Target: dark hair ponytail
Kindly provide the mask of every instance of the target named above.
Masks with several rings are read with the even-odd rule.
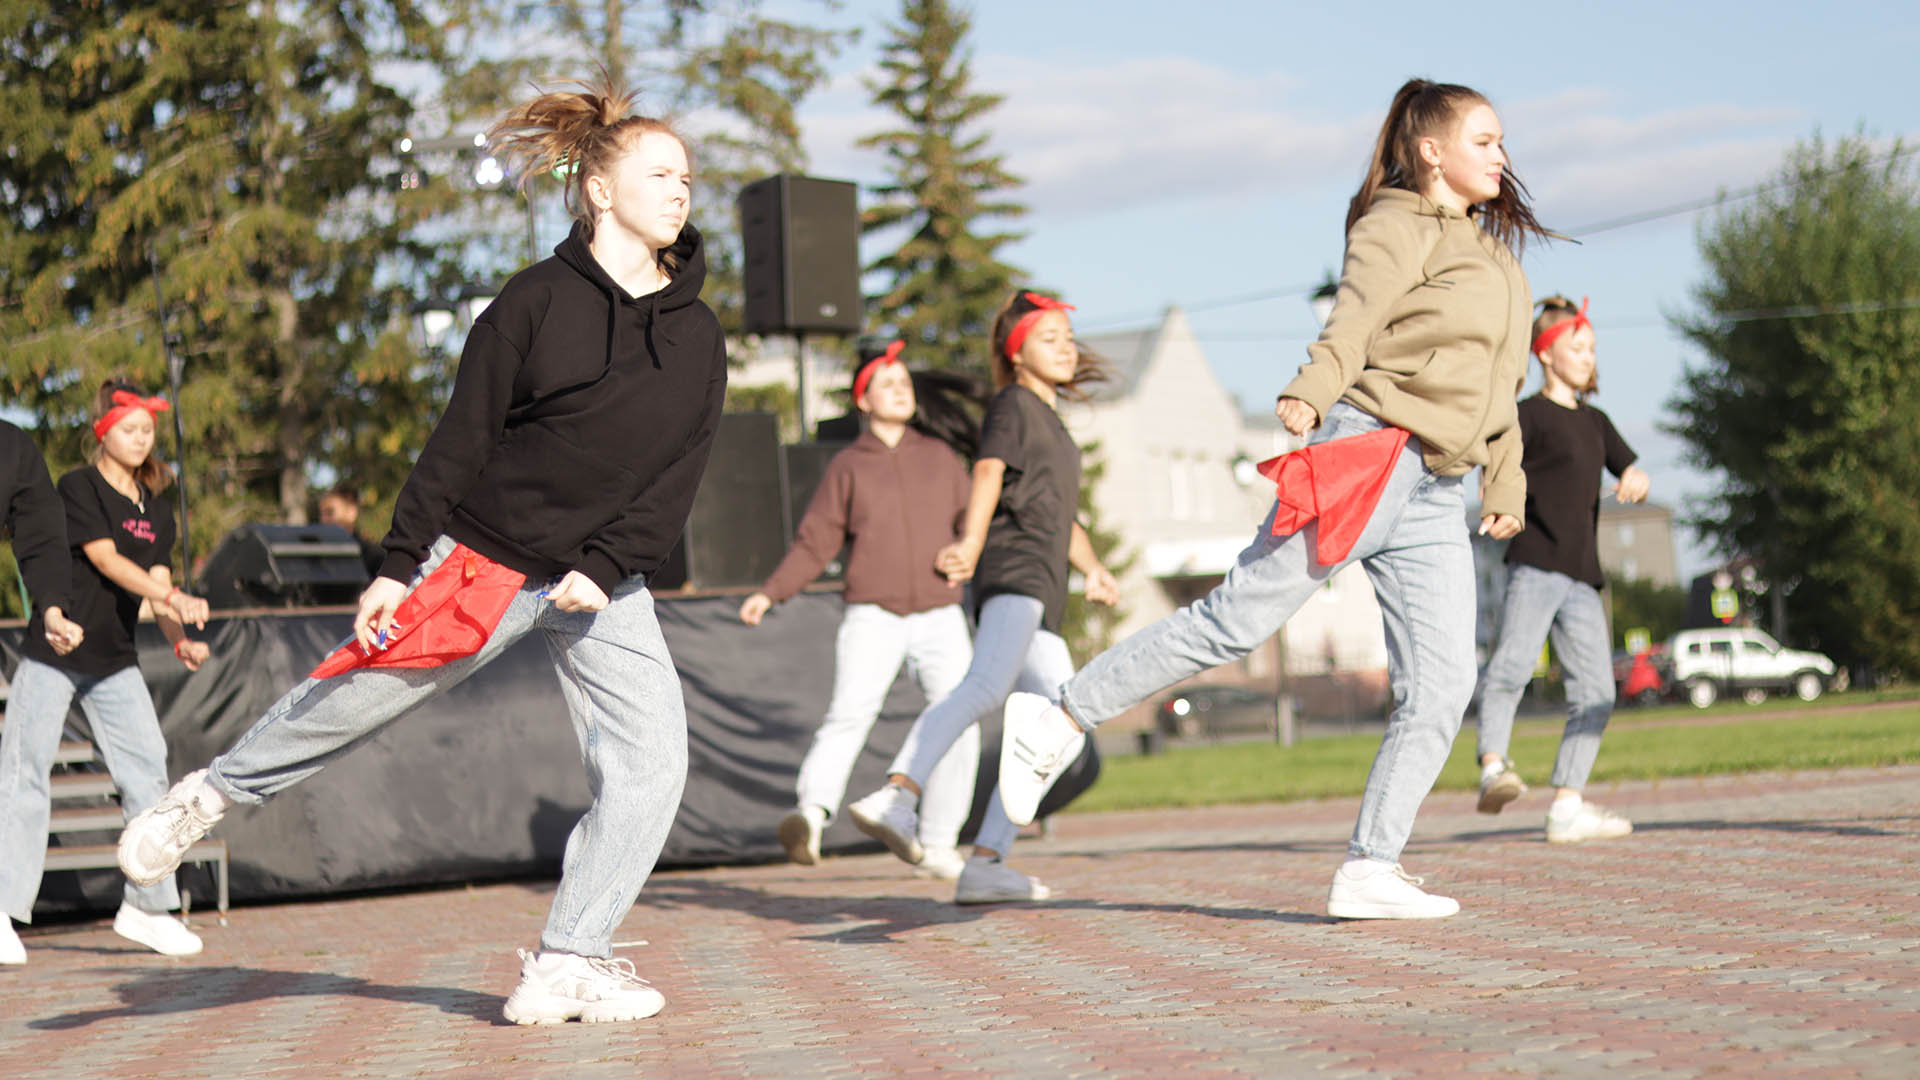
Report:
[[[1442,136],[1451,132],[1468,109],[1489,103],[1484,95],[1468,87],[1416,78],[1408,80],[1396,92],[1379,131],[1363,183],[1349,204],[1346,227],[1348,232],[1368,210],[1380,188],[1389,187],[1424,193],[1418,144],[1421,138]],[[1468,209],[1485,230],[1519,256],[1529,236],[1556,237],[1534,216],[1527,187],[1519,180],[1509,161],[1503,172],[1499,195]]]

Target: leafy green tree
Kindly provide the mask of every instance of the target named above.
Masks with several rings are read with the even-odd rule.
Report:
[[[1677,585],[1660,585],[1649,579],[1631,579],[1615,578],[1608,582],[1611,601],[1612,648],[1621,649],[1627,631],[1637,628],[1648,629],[1650,641],[1662,642],[1686,626],[1687,590]]]
[[[982,231],[987,219],[1020,217],[1026,208],[1005,196],[1023,183],[1003,166],[1001,156],[987,151],[987,136],[974,131],[1002,97],[971,91],[970,60],[963,43],[971,24],[965,12],[946,0],[904,0],[901,23],[890,27],[878,79],[869,81],[874,103],[894,114],[900,126],[863,138],[858,145],[885,153],[891,182],[873,188],[880,201],[862,214],[866,234],[904,233],[901,244],[866,268],[886,277],[885,291],[868,301],[877,321],[908,342],[911,352],[945,368],[977,365],[989,338],[993,318],[1013,286],[1019,271],[1000,260],[999,249],[1022,234]]]
[[[1752,555],[1775,586],[1788,587],[1788,626],[1840,660],[1920,671],[1920,506],[1920,309],[1920,201],[1910,148],[1887,152],[1856,136],[1829,145],[1818,137],[1790,152],[1776,185],[1703,224],[1698,238],[1707,278],[1696,290],[1697,309],[1672,321],[1706,356],[1669,403],[1693,464],[1720,473],[1722,488],[1701,506],[1695,520],[1724,552]]]
[[[412,280],[431,256],[411,231],[436,208],[429,194],[390,192],[391,147],[405,132],[412,107],[391,79],[397,65],[438,62],[436,22],[412,0],[326,5],[279,0],[187,4],[181,0],[98,0],[57,6],[0,0],[0,203],[0,338],[8,342],[0,377],[9,404],[36,417],[43,446],[56,470],[78,464],[91,441],[86,415],[103,376],[122,372],[156,391],[166,386],[157,296],[167,299],[164,326],[181,343],[186,377],[182,400],[196,552],[242,521],[306,518],[311,476],[329,464],[358,464],[363,448],[413,445],[429,413],[404,327]],[[379,488],[406,464],[390,449],[360,482]]]

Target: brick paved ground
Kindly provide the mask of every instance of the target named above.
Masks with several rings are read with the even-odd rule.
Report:
[[[894,1076],[1260,1075],[1909,1076],[1920,1074],[1920,767],[1625,784],[1594,794],[1639,821],[1632,838],[1582,847],[1546,846],[1538,832],[1545,796],[1533,793],[1498,819],[1475,816],[1464,793],[1431,798],[1405,862],[1464,903],[1461,916],[1433,923],[1333,924],[1320,912],[1356,806],[1353,800],[1195,811],[1067,816],[1052,839],[1023,844],[1024,862],[1063,894],[1051,905],[956,909],[946,887],[914,880],[887,856],[844,858],[812,870],[775,866],[658,875],[620,935],[651,942],[622,950],[669,995],[668,1011],[642,1024],[513,1028],[498,1017],[518,970],[511,950],[536,936],[551,886],[517,884],[237,910],[228,928],[202,924],[207,953],[182,962],[128,949],[103,922],[28,928],[29,967],[0,970],[0,1075],[93,1077]]]

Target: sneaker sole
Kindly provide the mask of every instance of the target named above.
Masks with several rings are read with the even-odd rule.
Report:
[[[1518,782],[1510,785],[1498,784],[1483,791],[1480,795],[1477,808],[1481,814],[1498,814],[1509,804],[1525,793],[1527,789],[1524,783]]]
[[[1615,832],[1602,832],[1578,835],[1563,834],[1557,835],[1549,832],[1546,838],[1549,843],[1563,844],[1588,842],[1594,840],[1617,839],[1631,834],[1633,829],[1629,826],[1626,830]]]
[[[916,837],[901,834],[885,824],[882,820],[868,817],[855,806],[849,806],[847,811],[849,817],[862,832],[883,844],[892,854],[911,865],[918,866],[924,856],[924,849]]]
[[[1416,920],[1446,918],[1458,913],[1457,904],[1452,910],[1442,911],[1427,909],[1411,909],[1392,906],[1330,902],[1327,906],[1327,914],[1333,918],[1353,920]]]
[[[778,839],[786,851],[789,861],[796,864],[810,866],[817,864],[818,859],[812,848],[810,823],[803,813],[791,813],[781,820],[777,829]]]
[[[1037,895],[1010,895],[956,894],[954,902],[960,905],[970,905],[1015,902],[1035,902],[1049,900],[1051,896],[1050,890]]]

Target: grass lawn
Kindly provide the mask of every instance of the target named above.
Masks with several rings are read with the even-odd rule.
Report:
[[[1701,711],[1682,707],[1616,711],[1604,740],[1591,782],[1760,771],[1879,766],[1920,761],[1920,700],[1910,692],[1837,694],[1812,703],[1776,699],[1761,707],[1732,703]],[[1071,812],[1192,806],[1360,795],[1379,742],[1378,733],[1307,739],[1290,748],[1259,741],[1175,748],[1156,756],[1108,758],[1096,785],[1072,804]],[[1550,775],[1562,725],[1558,719],[1517,723],[1510,753],[1529,784],[1542,788]],[[1435,790],[1471,790],[1478,786],[1473,726],[1464,726]]]

